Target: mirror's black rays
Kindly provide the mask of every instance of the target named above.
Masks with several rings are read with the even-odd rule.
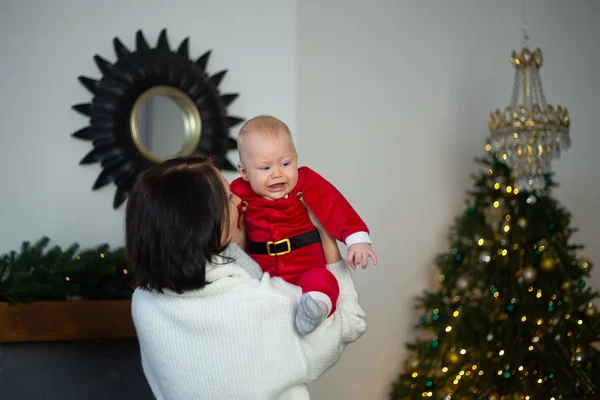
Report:
[[[220,96],[220,97],[226,107],[230,105],[239,95],[240,94],[224,94]]]
[[[210,79],[217,88],[219,86],[227,72],[227,70],[223,70],[210,77]]]
[[[93,94],[96,94],[96,91],[99,81],[84,76],[80,76],[78,79],[82,84],[84,86]]]
[[[244,121],[244,119],[239,117],[233,116],[227,116],[226,120],[230,128],[235,126]]]
[[[93,137],[94,134],[90,126],[81,129],[71,134],[72,137],[78,138],[84,140],[92,140],[94,136]]]
[[[78,112],[84,115],[92,117],[91,116],[91,104],[89,103],[80,103],[82,104],[77,104],[72,106],[73,109]]]
[[[170,49],[167,36],[166,29],[161,30],[161,31],[159,36],[157,45],[157,49],[161,51],[170,52]]]
[[[187,60],[189,60],[189,51],[188,53],[189,38],[185,38],[180,45],[176,53]]]
[[[127,58],[131,53],[122,43],[117,37],[113,41],[113,47],[118,59],[121,60]]]
[[[136,31],[136,47],[137,51],[142,51],[140,52],[149,51],[150,47],[143,34],[141,30]]]
[[[210,50],[206,52],[195,61],[195,65],[204,73],[206,72],[206,69],[209,58],[211,54]]]

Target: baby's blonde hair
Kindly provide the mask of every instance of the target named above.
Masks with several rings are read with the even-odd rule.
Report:
[[[257,134],[269,137],[276,137],[283,133],[288,135],[294,147],[291,132],[287,125],[279,119],[269,115],[259,115],[247,121],[240,129],[237,140],[237,146],[241,157],[243,150],[245,141],[251,134]]]

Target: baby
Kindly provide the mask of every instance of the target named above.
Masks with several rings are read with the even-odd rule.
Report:
[[[308,213],[302,201],[311,209],[329,233],[348,247],[347,261],[354,270],[358,264],[366,268],[370,257],[377,264],[376,256],[371,247],[368,228],[350,204],[334,186],[314,171],[307,167],[298,167],[298,157],[289,128],[282,121],[270,116],[258,116],[246,122],[241,128],[237,139],[240,158],[238,169],[241,176],[231,183],[231,191],[241,198],[245,207],[244,218],[247,235],[247,251],[263,270],[274,277],[279,277],[303,289],[295,322],[298,332],[303,335],[311,332],[319,326],[325,318],[334,312],[339,293],[338,283],[334,276],[327,270],[319,235],[310,221]]]

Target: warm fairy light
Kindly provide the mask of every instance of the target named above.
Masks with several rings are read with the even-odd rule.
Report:
[[[461,349],[460,352],[461,355],[467,354],[465,353],[467,352],[466,349]]]
[[[542,379],[538,379],[538,384],[542,384],[543,382],[543,380]]]
[[[485,151],[489,151],[491,150],[491,146],[490,144],[486,144],[485,149],[487,150]]]
[[[506,256],[507,254],[507,250],[505,249],[503,249],[501,253],[503,255],[501,256]]]
[[[510,228],[509,224],[508,226],[507,224],[505,227],[504,225],[504,230],[505,232],[509,232]]]
[[[511,220],[511,216],[507,214],[505,217],[505,219],[507,222]]]
[[[499,183],[495,183],[494,186],[494,187],[497,191],[500,187],[500,184]]]
[[[583,323],[583,321],[582,320],[578,320],[578,325],[582,325]]]
[[[455,318],[459,316],[459,311],[457,311],[459,310],[455,311],[454,310],[453,317],[455,317]]]
[[[484,239],[480,239],[479,238],[478,243],[479,246],[483,246],[485,242]]]
[[[494,208],[498,208],[500,203],[498,202],[500,201],[494,201],[493,206]]]
[[[516,250],[520,247],[519,246],[518,244],[514,244],[513,247],[514,250]]]
[[[529,346],[528,350],[531,351],[533,351],[534,347],[533,346]]]
[[[453,384],[458,385],[459,381],[458,380],[454,380],[453,383]]]
[[[477,365],[473,365],[472,368],[472,370],[476,370],[477,369]]]
[[[478,374],[480,376],[482,376],[484,373],[483,369],[482,371],[481,369]]]
[[[528,289],[528,292],[532,292],[534,289],[531,285]]]
[[[470,376],[471,375],[471,371],[467,371],[465,374],[466,376]]]
[[[524,315],[521,320],[523,322],[525,322],[527,319],[526,315],[525,317]]]
[[[524,367],[523,366],[519,366],[518,370],[521,371],[523,371]]]
[[[65,281],[70,281],[70,277],[66,276],[68,277],[65,277]]]
[[[538,291],[536,295],[537,298],[541,298],[542,296],[542,292],[538,290]]]
[[[503,370],[499,370],[497,374],[500,375],[504,374],[503,373]]]
[[[500,356],[503,356],[505,354],[504,350],[501,350],[499,353]]]
[[[508,156],[505,152],[503,155],[502,153],[502,159],[505,160],[509,157]]]
[[[459,374],[459,376],[462,376],[466,373],[464,371],[460,371]]]
[[[451,326],[447,326],[445,329],[446,332],[451,332],[452,328]]]
[[[82,259],[81,258],[79,255],[75,258],[78,260]]]
[[[415,371],[412,375],[413,379],[414,378],[418,377],[418,373],[416,372]]]
[[[489,175],[493,175],[493,170],[492,169],[488,169],[488,171]]]
[[[494,298],[498,298],[499,296],[499,292],[495,292],[494,294]]]
[[[101,258],[105,258],[105,257],[104,253],[101,253],[100,256]]]
[[[519,192],[519,189],[517,188],[516,187],[513,191],[513,192],[516,196]]]
[[[128,270],[127,269],[123,269],[123,274],[128,274]]]
[[[442,370],[442,372],[446,373],[448,370],[448,368],[447,367],[443,367]]]
[[[537,325],[542,325],[543,321],[544,320],[540,319],[537,321]]]
[[[507,186],[506,188],[506,192],[509,193],[512,191],[512,187],[511,186]]]

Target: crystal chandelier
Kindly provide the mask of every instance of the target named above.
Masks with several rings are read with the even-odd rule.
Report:
[[[546,102],[539,73],[539,70],[543,63],[542,51],[538,48],[533,53],[525,46],[518,55],[514,50],[510,59],[516,70],[510,103],[503,111],[497,110],[491,114],[489,120],[490,138],[486,149],[495,153],[496,157],[507,164],[512,170],[515,180],[514,186],[523,191],[543,190],[545,186],[545,175],[551,171],[552,161],[559,158],[561,151],[567,150],[570,146],[569,128],[570,122],[566,108],[560,106],[554,107]]]

